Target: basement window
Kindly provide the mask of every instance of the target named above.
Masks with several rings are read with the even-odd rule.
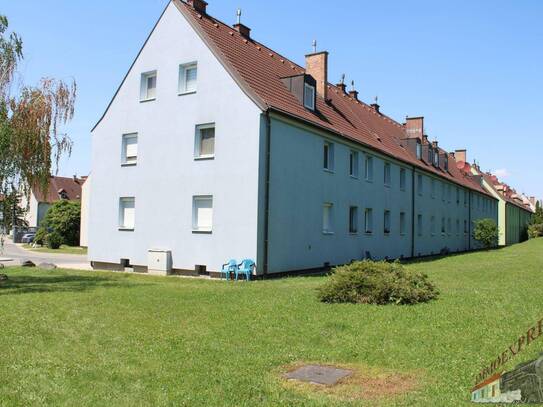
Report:
[[[306,83],[304,85],[304,106],[309,109],[311,110],[315,110],[315,87]]]

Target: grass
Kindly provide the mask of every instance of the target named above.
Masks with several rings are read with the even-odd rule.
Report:
[[[64,254],[68,254],[87,255],[87,248],[83,247],[71,246],[63,245],[58,249],[51,249],[45,246],[41,247],[33,247],[27,244],[24,244],[23,247],[28,250],[36,252],[47,253]]]
[[[543,316],[543,238],[515,246],[490,252],[479,252],[408,264],[410,268],[426,272],[442,292],[439,300],[426,304],[410,306],[333,305],[318,303],[315,291],[326,277],[304,277],[248,283],[240,283],[95,272],[42,271],[16,268],[2,270],[9,275],[8,284],[0,288],[0,405],[114,406],[275,406],[279,405],[298,406],[468,406],[475,375]],[[333,392],[310,392],[307,387],[284,383],[279,374],[286,368],[304,362],[358,366],[369,372],[395,372],[417,378],[419,388],[409,394],[383,400],[344,400]],[[505,366],[510,369],[522,361],[534,359],[543,347],[542,336]]]

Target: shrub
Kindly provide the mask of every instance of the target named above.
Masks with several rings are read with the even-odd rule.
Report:
[[[474,233],[473,235],[474,239],[482,244],[484,248],[489,249],[498,245],[499,236],[499,232],[498,227],[495,221],[491,219],[480,219],[475,222]]]
[[[528,229],[528,235],[530,239],[538,238],[539,237],[543,237],[543,223],[539,223],[541,224],[534,224],[529,226]]]
[[[318,291],[319,298],[322,302],[333,303],[362,303],[383,305],[391,303],[400,304],[413,304],[429,301],[438,297],[439,292],[424,274],[408,270],[398,262],[392,263],[364,260],[335,268],[330,278]]]
[[[42,227],[48,230],[52,230],[58,233],[62,239],[62,243],[72,246],[76,246],[79,245],[81,206],[79,201],[73,201],[61,200],[54,203],[48,210],[42,222]]]
[[[48,233],[46,228],[42,227],[40,227],[36,233],[35,237],[33,242],[38,245],[43,246],[45,243],[47,239],[47,235]]]
[[[55,231],[48,234],[46,239],[47,243],[47,247],[51,249],[59,249],[63,242],[63,237],[57,232]]]

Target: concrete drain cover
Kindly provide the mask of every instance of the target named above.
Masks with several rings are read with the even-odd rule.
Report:
[[[350,376],[353,372],[350,370],[336,368],[332,367],[315,365],[307,365],[286,374],[286,378],[301,381],[325,385],[334,385],[341,379]]]

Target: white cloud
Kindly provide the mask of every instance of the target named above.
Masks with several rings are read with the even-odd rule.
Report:
[[[510,176],[510,174],[508,170],[506,169],[498,169],[494,171],[493,170],[493,174],[497,176],[499,178],[506,178]]]

